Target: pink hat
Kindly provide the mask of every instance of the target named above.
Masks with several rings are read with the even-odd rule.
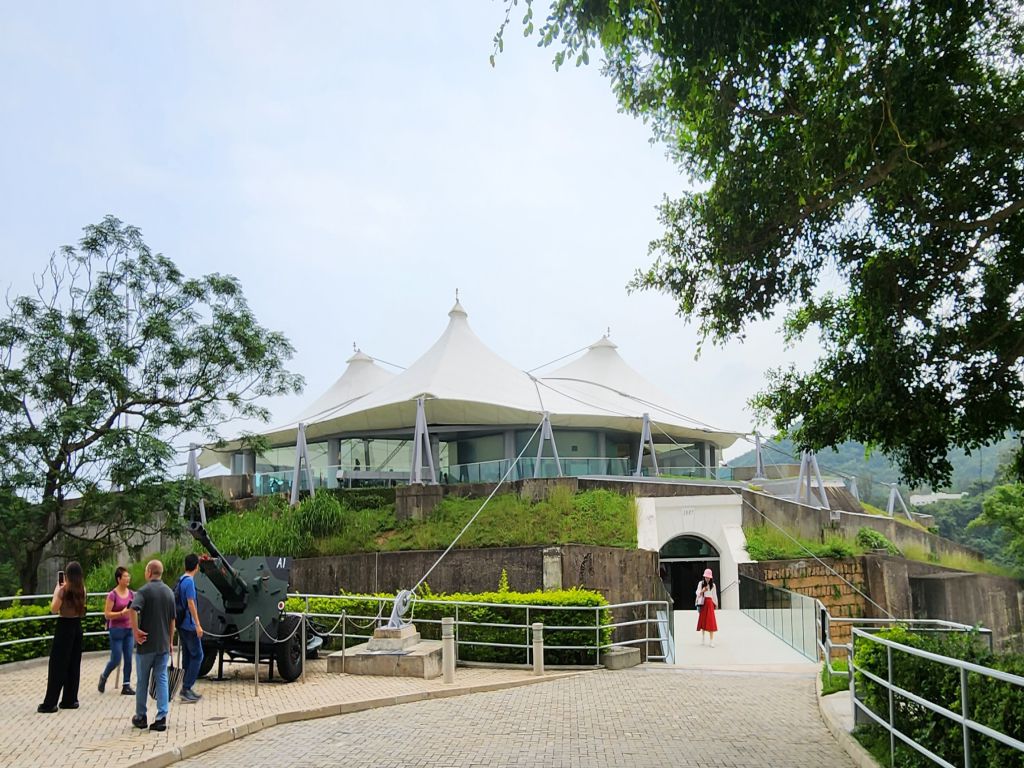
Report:
[[[706,568],[703,574],[703,577],[708,579],[713,578],[713,574],[711,568]]]

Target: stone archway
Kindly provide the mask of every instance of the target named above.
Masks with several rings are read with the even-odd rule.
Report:
[[[718,579],[721,572],[720,566],[721,556],[718,550],[706,539],[693,535],[682,535],[669,540],[659,551],[659,573],[674,603],[674,610],[695,610],[694,597],[697,584],[706,568],[711,568]]]

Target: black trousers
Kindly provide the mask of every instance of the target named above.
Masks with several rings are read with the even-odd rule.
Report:
[[[58,617],[49,659],[47,687],[43,705],[50,707],[56,705],[62,692],[61,703],[67,705],[75,703],[78,699],[83,638],[82,622],[80,618],[72,618]]]

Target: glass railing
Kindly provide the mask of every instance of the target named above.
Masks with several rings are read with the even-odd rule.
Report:
[[[447,478],[442,476],[441,481],[452,483],[479,483],[498,482],[508,471],[512,461],[505,459],[495,461],[453,464],[446,470]],[[613,476],[624,476],[630,474],[629,460],[624,458],[593,457],[585,458],[560,458],[561,476],[583,476],[590,475]],[[509,475],[508,480],[520,480],[534,477],[537,468],[536,477],[551,478],[559,476],[559,463],[554,458],[543,457],[539,461],[534,457],[522,457]]]
[[[732,469],[728,467],[678,466],[658,466],[658,476],[668,479],[676,478],[700,479],[721,481],[726,480],[732,480]],[[647,466],[642,468],[641,474],[646,477],[651,477],[655,476],[654,468]]]
[[[816,625],[816,602],[814,598],[786,590],[740,575],[739,580],[739,594],[740,610],[749,617],[811,660],[818,660]]]
[[[536,477],[553,478],[560,475],[573,477],[590,476],[630,477],[633,473],[629,458],[603,457],[573,457],[560,458],[561,474],[558,462],[552,457],[522,457],[508,476],[509,481]],[[362,486],[403,484],[409,482],[410,470],[406,467],[371,468],[345,464],[313,469],[313,485],[314,489]],[[437,471],[437,482],[444,484],[475,483],[497,483],[504,477],[512,462],[507,459],[489,461],[443,465]],[[254,479],[255,495],[290,493],[294,470],[256,472]],[[703,467],[660,467],[660,476],[671,479],[677,477],[710,480],[731,480],[731,468],[715,468],[710,471]],[[300,476],[300,490],[308,490],[307,474],[303,471]],[[654,475],[653,468],[644,467],[641,474],[650,477]]]

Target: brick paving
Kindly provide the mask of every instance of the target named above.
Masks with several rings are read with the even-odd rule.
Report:
[[[390,708],[277,726],[179,763],[182,768],[233,768],[250,765],[283,768],[398,766],[433,768],[443,766],[624,766],[734,768],[773,766],[796,768],[845,768],[854,764],[824,726],[815,703],[814,677],[806,674],[728,673],[651,666],[616,672],[592,672],[512,689],[448,699],[404,704]]]
[[[253,692],[252,666],[225,665],[226,681],[200,680],[195,689],[204,696],[196,705],[172,701],[166,733],[139,731],[129,721],[134,712],[134,697],[121,696],[112,675],[105,694],[98,694],[95,684],[108,656],[104,654],[87,654],[83,659],[79,709],[41,715],[35,711],[43,696],[46,682],[46,660],[0,667],[0,765],[4,768],[39,768],[47,766],[103,767],[162,766],[255,731],[292,720],[391,705],[396,702],[510,685],[519,685],[536,681],[526,670],[458,669],[455,686],[445,686],[440,679],[428,681],[405,678],[364,677],[326,673],[326,659],[308,662],[306,683],[266,683],[264,666],[258,697]],[[150,699],[149,720],[155,717],[155,704]],[[258,761],[252,765],[270,764]]]

